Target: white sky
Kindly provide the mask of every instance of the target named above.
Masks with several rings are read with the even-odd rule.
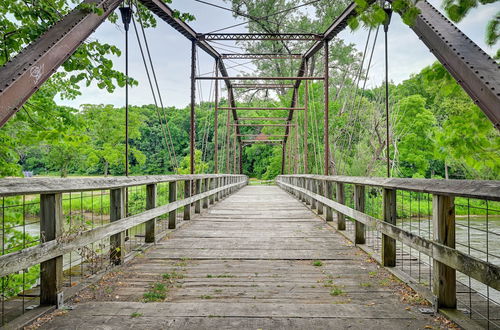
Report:
[[[190,62],[191,42],[159,18],[157,29],[147,29],[146,32],[163,100],[165,106],[185,107],[189,102],[190,94]],[[410,74],[419,72],[422,68],[434,62],[435,58],[409,27],[402,23],[399,15],[393,15],[389,33],[389,78],[397,83],[409,78]],[[230,12],[215,8],[190,0],[174,0],[171,7],[195,15],[196,20],[189,23],[196,32],[204,33],[244,21],[243,19],[235,19]],[[130,89],[130,103],[134,105],[152,104],[153,101],[132,26],[129,32],[130,42],[130,75],[139,81],[139,86]],[[487,47],[484,42],[485,28],[488,21],[500,8],[500,1],[474,10],[457,26],[487,53],[493,54],[496,49]],[[111,94],[93,85],[89,87],[81,86],[82,95],[73,100],[58,100],[58,103],[75,107],[87,103],[101,103],[122,106],[124,102],[124,88],[118,88]],[[383,32],[381,28],[375,50],[367,88],[380,84],[384,77],[384,55]],[[124,50],[124,32],[122,28],[105,21],[91,37],[117,46]],[[338,35],[348,43],[354,43],[361,52],[364,47],[368,31],[360,29],[354,32],[347,29]],[[199,49],[199,61],[200,73],[206,73],[213,70],[214,60]],[[202,89],[198,88],[197,100],[209,100],[211,82],[203,82]],[[124,70],[124,56],[114,59],[115,69]],[[245,32],[245,27],[241,26],[224,32]],[[210,0],[208,1],[226,7],[230,5],[220,0]],[[242,67],[228,70],[230,75],[236,75]],[[440,0],[432,0],[431,3],[439,9]],[[222,53],[235,49],[227,48],[225,50],[217,49]],[[226,68],[235,64],[227,61]]]

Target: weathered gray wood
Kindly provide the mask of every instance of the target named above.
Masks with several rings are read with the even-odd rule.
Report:
[[[148,210],[156,208],[157,188],[157,184],[150,184],[146,186],[146,210]],[[156,218],[153,218],[145,223],[145,243],[154,243],[156,240]]]
[[[202,191],[202,179],[198,179],[196,180],[195,181],[195,194],[197,195],[201,193]],[[195,207],[195,214],[199,214],[201,211],[201,200],[198,200],[194,203]]]
[[[324,186],[325,196],[326,198],[331,199],[333,194],[333,184],[335,183],[328,181],[322,181]],[[326,216],[325,218],[327,222],[333,221],[333,209],[325,205],[326,212]]]
[[[58,239],[62,235],[63,229],[62,198],[62,194],[42,194],[40,197],[40,234],[42,243],[49,241]],[[41,263],[40,270],[40,305],[58,305],[58,294],[62,291],[63,275],[63,256],[56,257]]]
[[[307,185],[309,188],[309,190],[315,193],[316,193],[317,189],[315,182],[315,180],[311,179],[306,179]],[[311,209],[317,209],[317,200],[313,198],[312,198],[310,202],[311,204]]]
[[[500,180],[454,180],[432,179],[381,178],[377,177],[359,177],[337,176],[307,175],[285,175],[283,176],[278,176],[277,181],[281,178],[288,177],[313,178],[335,182],[340,182],[348,184],[357,184],[392,189],[404,190],[436,194],[474,198],[500,201]]]
[[[389,224],[339,203],[313,193],[305,189],[282,182],[278,181],[278,186],[290,187],[297,190],[330,206],[337,211],[366,225],[374,227],[378,231],[403,243],[433,258],[438,261],[463,273],[497,290],[500,290],[500,267],[489,262],[484,261],[436,242],[415,235],[407,231],[393,225]]]
[[[119,221],[115,221],[97,228],[83,232],[67,238],[61,242],[54,240],[49,241],[45,243],[1,256],[0,257],[0,277],[17,272],[53,258],[60,256],[97,241],[123,232],[128,229],[143,223],[155,217],[161,216],[186,205],[202,199],[209,195],[225,189],[230,186],[226,186],[210,191],[192,196],[190,198],[163,205],[151,210],[148,210],[139,214],[124,218]],[[246,181],[232,184],[239,187],[246,185]]]
[[[318,180],[314,180],[317,193],[321,195],[324,195],[323,185],[323,181]],[[322,215],[324,212],[324,207],[322,203],[318,202],[317,207],[317,213],[318,215]]]
[[[125,188],[120,188],[116,189],[110,189],[110,222],[120,222],[121,219],[125,217],[125,204],[126,193]],[[122,263],[125,257],[125,250],[124,246],[125,238],[125,231],[116,233],[110,236],[110,260],[112,264],[118,265]]]
[[[221,178],[216,178],[215,180],[215,184],[214,188],[217,188],[221,186]],[[221,193],[216,193],[214,199],[215,197],[215,202],[217,202],[221,199],[220,198]]]
[[[113,291],[107,296],[105,290],[87,290],[90,294],[97,293],[94,299],[102,302],[74,303],[74,309],[63,316],[54,318],[47,324],[47,328],[139,328],[228,329],[294,329],[377,328],[384,329],[423,328],[427,325],[439,327],[432,317],[418,312],[417,308],[401,301],[397,286],[382,284],[382,280],[391,282],[388,272],[367,261],[367,257],[312,212],[303,213],[307,208],[276,187],[249,186],[240,190],[185,226],[174,232],[165,240],[147,250],[141,257],[122,267],[110,286],[104,288]],[[159,280],[168,287],[165,301],[154,303],[142,303],[144,293]],[[303,218],[301,222],[283,220],[277,221],[260,221],[259,212],[267,212],[272,220],[276,211],[279,217],[292,202],[294,207],[287,209],[290,218]],[[232,216],[238,211],[244,216],[224,222],[205,216],[211,211]],[[240,236],[231,235],[241,226]],[[177,275],[164,281],[164,274]],[[214,235],[202,236],[205,231]],[[257,323],[264,318],[268,323]],[[240,203],[249,206],[246,210]],[[296,237],[290,238],[292,232]]]
[[[354,185],[354,193],[355,209],[360,212],[364,213],[365,207],[365,187],[361,185]],[[361,222],[355,220],[355,244],[365,244],[366,240],[365,235],[365,225]]]
[[[450,196],[437,195],[433,195],[433,235],[435,241],[448,247],[454,249],[455,247],[455,215],[454,198]],[[432,262],[434,266],[433,277],[433,292],[437,299],[437,308],[456,308],[456,270],[436,260]]]
[[[210,180],[209,178],[205,178],[204,180],[203,178],[203,192],[209,191]],[[202,200],[202,205],[203,209],[204,209],[208,208],[209,204],[209,198],[208,196]]]
[[[191,196],[191,192],[192,184],[193,181],[189,180],[185,180],[184,183],[184,198],[188,198]],[[190,220],[191,218],[191,204],[184,206],[183,219],[186,220]]]
[[[215,184],[216,179],[214,178],[212,178],[211,180],[210,178],[209,189],[210,190],[214,189],[216,185]],[[215,202],[215,195],[211,195],[209,198],[209,205],[213,205]]]
[[[383,188],[383,199],[384,221],[393,225],[396,225],[397,212],[396,211],[396,190]],[[382,237],[382,244],[381,248],[382,264],[387,267],[392,267],[396,266],[396,243],[395,239],[383,234]]]
[[[175,181],[169,183],[169,203],[174,203],[177,199],[177,182]],[[171,229],[175,229],[176,225],[177,209],[173,210],[169,212],[168,224],[168,228]]]
[[[340,182],[336,182],[336,199],[337,203],[342,204],[346,203],[345,202],[345,197],[344,184]],[[340,230],[345,230],[346,228],[345,215],[342,213],[338,211],[337,214],[337,229]]]
[[[95,190],[104,190],[167,182],[186,180],[187,179],[192,180],[208,178],[224,177],[237,178],[243,178],[247,177],[243,175],[223,174],[198,174],[196,175],[174,175],[140,176],[93,178],[6,178],[0,179],[0,196],[9,196],[27,194],[41,194],[69,192],[75,192]]]

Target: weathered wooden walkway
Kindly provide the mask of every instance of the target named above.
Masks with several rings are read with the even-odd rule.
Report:
[[[411,305],[402,300],[404,287],[375,263],[363,252],[356,248],[305,206],[276,186],[248,186],[221,201],[202,215],[191,220],[158,244],[86,290],[70,304],[75,309],[53,318],[41,326],[45,328],[83,329],[148,328],[223,329],[227,328],[262,329],[288,329],[377,328],[390,329],[436,327],[441,326],[432,317],[422,314],[418,305]],[[153,300],[158,295],[161,302],[144,302],[144,295],[148,291]]]

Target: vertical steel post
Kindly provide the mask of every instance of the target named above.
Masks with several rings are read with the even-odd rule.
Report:
[[[196,79],[195,81],[196,73],[196,41],[192,41],[191,60],[191,94],[190,117],[190,173],[193,174],[195,173],[195,97]]]
[[[386,125],[386,157],[387,177],[390,177],[390,157],[389,124],[389,93],[388,70],[388,30],[391,18],[392,10],[388,9],[385,9],[386,15],[386,20],[384,23],[385,47],[385,103]]]
[[[218,172],[218,103],[219,93],[218,95],[219,90],[218,79],[216,79],[214,83],[215,87],[215,94],[214,98],[215,98],[214,120],[214,173],[217,174]],[[219,69],[219,59],[216,59],[215,64],[215,76],[218,77]]]
[[[326,39],[324,42],[324,174],[329,176],[329,67],[328,69],[329,63],[329,55],[328,42]]]
[[[304,134],[303,139],[304,139],[303,143],[304,143],[303,151],[304,155],[304,174],[308,174],[308,111],[309,101],[308,103],[309,91],[308,82],[307,80],[303,83],[305,83],[304,92],[304,120],[303,124]],[[308,72],[309,67],[308,66],[308,60],[306,60],[305,67],[305,73],[306,77],[309,73]]]
[[[281,170],[281,174],[284,175],[285,173],[285,167],[286,149],[286,142],[283,141],[282,144],[282,155]]]
[[[226,131],[226,173],[229,174],[230,172],[230,128],[231,130],[230,122],[231,118],[230,115],[230,111],[227,111]],[[228,88],[228,105],[232,104],[231,103],[231,94]]]
[[[236,149],[237,149],[237,136],[236,127],[238,126],[234,126],[234,131],[233,138],[234,136],[233,143],[233,173],[236,174],[237,172],[237,153]],[[236,125],[236,122],[235,123]]]
[[[240,141],[239,146],[239,174],[242,174],[243,173],[242,162],[242,147],[243,147]]]

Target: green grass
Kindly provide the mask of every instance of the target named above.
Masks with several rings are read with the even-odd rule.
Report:
[[[165,300],[167,291],[167,289],[163,283],[157,282],[150,287],[150,288],[148,292],[144,293],[143,297],[145,302],[157,302]]]
[[[143,316],[143,315],[142,313],[134,312],[131,314],[132,319],[133,318],[135,318]]]
[[[312,262],[312,265],[316,267],[321,267],[323,265],[322,261],[318,260],[316,260]]]
[[[203,295],[202,294],[201,299],[212,299],[212,296],[208,295]]]
[[[335,286],[331,289],[330,294],[330,295],[335,296],[343,295],[344,293],[344,292],[340,287],[336,286]]]
[[[171,272],[173,273],[166,273],[162,275],[162,278],[166,280],[169,279],[183,279],[184,277],[184,275],[176,272]]]
[[[230,274],[219,274],[217,275],[207,274],[206,278],[233,278],[237,276]]]

